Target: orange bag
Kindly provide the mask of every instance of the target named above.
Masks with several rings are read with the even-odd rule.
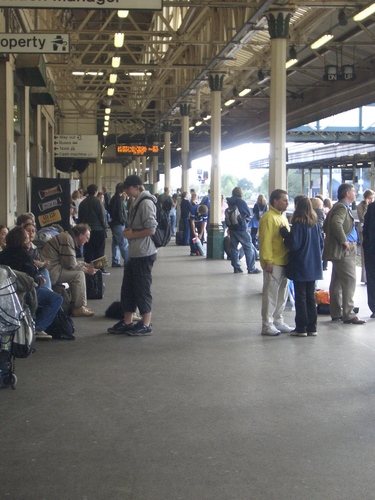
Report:
[[[316,290],[315,292],[315,296],[316,304],[318,305],[323,304],[327,305],[330,304],[330,296],[329,291],[321,290]]]

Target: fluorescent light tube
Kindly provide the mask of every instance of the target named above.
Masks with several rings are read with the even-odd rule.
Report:
[[[357,14],[353,16],[353,20],[356,21],[361,21],[373,14],[375,11],[375,3],[374,3],[361,11]]]
[[[310,48],[313,50],[317,49],[324,45],[331,40],[334,36],[333,34],[327,33],[310,45]]]

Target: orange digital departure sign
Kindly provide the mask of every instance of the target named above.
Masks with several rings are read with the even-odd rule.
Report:
[[[116,147],[116,156],[139,156],[158,155],[159,151],[159,145],[146,146],[148,145],[132,145],[118,144]]]

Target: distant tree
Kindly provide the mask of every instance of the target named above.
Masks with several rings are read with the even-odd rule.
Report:
[[[241,187],[244,192],[247,191],[253,192],[254,191],[254,187],[253,182],[246,178],[241,178],[243,179],[238,180],[238,186]]]
[[[265,174],[264,174],[261,180],[261,182],[257,189],[258,193],[263,193],[268,200],[269,186],[269,174],[267,173]]]
[[[223,197],[227,197],[231,196],[233,188],[239,185],[238,182],[238,178],[234,176],[227,174],[226,174],[222,176],[221,182],[222,194],[225,196]]]

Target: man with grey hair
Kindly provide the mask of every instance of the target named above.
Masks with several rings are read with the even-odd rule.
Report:
[[[333,321],[339,321],[343,320],[344,323],[359,325],[367,322],[357,317],[354,311],[354,295],[356,287],[356,266],[357,244],[358,236],[355,227],[355,223],[351,208],[351,204],[356,200],[356,191],[353,184],[343,183],[338,188],[338,201],[329,212],[325,220],[323,229],[326,235],[323,254],[323,261],[332,261],[332,272],[330,286],[330,313]]]

